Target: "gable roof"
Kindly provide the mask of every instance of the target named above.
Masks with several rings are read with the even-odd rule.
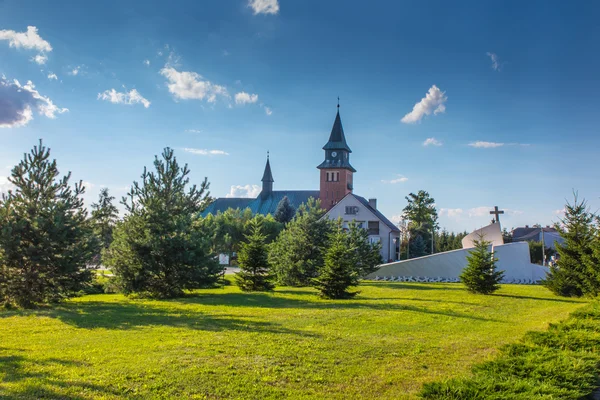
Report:
[[[363,197],[356,195],[352,193],[349,193],[345,196],[329,210],[327,214],[341,203],[345,199],[349,196],[353,197],[359,202],[369,211],[373,214],[382,222],[389,227],[392,232],[400,232],[399,228],[378,210],[374,208],[369,204],[368,200]]]
[[[400,232],[399,228],[378,210],[374,208],[369,204],[368,200],[363,197],[350,193],[349,195],[352,195],[358,200],[368,209],[373,213],[394,232]]]

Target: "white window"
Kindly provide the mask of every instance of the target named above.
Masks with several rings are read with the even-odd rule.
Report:
[[[356,215],[358,212],[359,208],[355,206],[346,206],[345,209],[345,214],[350,215]]]

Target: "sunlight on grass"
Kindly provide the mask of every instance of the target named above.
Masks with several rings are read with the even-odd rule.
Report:
[[[361,398],[385,399],[414,398],[423,383],[468,374],[471,364],[487,359],[501,345],[516,341],[528,331],[545,329],[549,322],[556,322],[584,304],[585,300],[557,298],[541,286],[504,285],[497,294],[489,296],[469,294],[458,284],[412,284],[369,282],[360,287],[361,293],[356,299],[344,301],[321,301],[312,289],[279,287],[273,294],[242,293],[235,287],[195,291],[190,297],[170,301],[130,300],[120,295],[91,295],[75,299],[54,308],[32,311],[0,311],[0,397],[23,398],[173,398],[338,399]]]

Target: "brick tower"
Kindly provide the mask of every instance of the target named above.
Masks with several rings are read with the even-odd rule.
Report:
[[[328,141],[323,148],[325,151],[325,160],[317,167],[320,171],[320,195],[321,205],[324,209],[328,210],[345,196],[353,191],[353,173],[357,171],[350,165],[349,158],[351,151],[346,141],[339,112],[339,101],[338,101],[336,118]]]

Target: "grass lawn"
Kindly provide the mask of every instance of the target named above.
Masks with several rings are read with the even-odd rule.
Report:
[[[356,299],[347,301],[321,301],[311,289],[277,288],[273,294],[243,294],[235,287],[196,291],[193,296],[169,301],[130,300],[120,295],[92,295],[74,299],[54,308],[32,311],[0,311],[0,398],[124,398],[276,399],[291,398],[314,399],[391,399],[414,398],[424,382],[468,375],[471,364],[488,359],[500,345],[516,341],[528,331],[546,329],[549,322],[559,321],[584,304],[584,300],[557,298],[541,286],[504,285],[496,295],[484,296],[468,294],[460,284],[415,284],[368,282],[360,287],[361,293]]]

